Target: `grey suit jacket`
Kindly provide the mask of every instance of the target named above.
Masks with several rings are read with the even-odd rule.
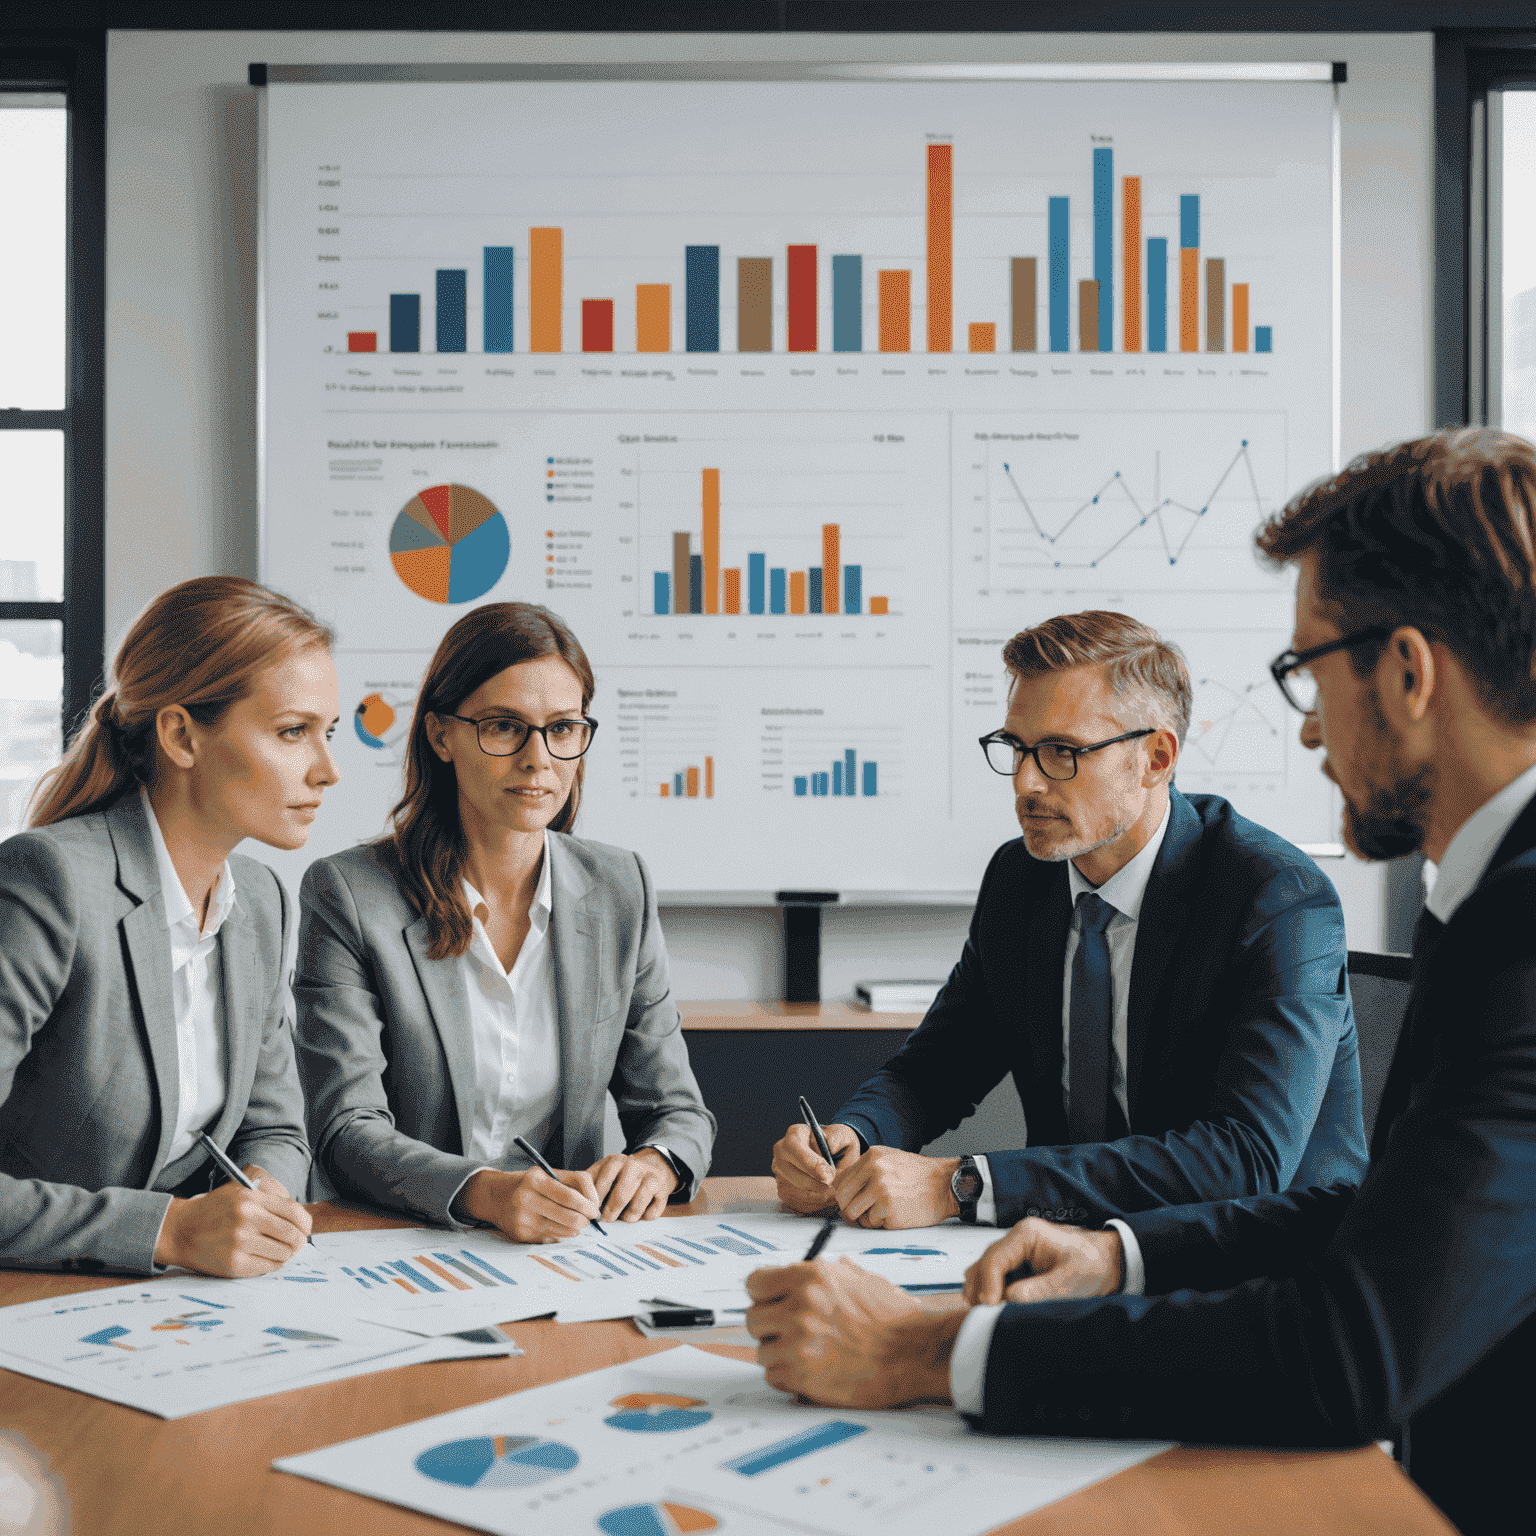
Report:
[[[343,1194],[458,1227],[449,1207],[456,1192],[483,1163],[462,1154],[471,1141],[476,1077],[462,959],[429,960],[427,928],[369,846],[316,861],[303,879],[296,992],[298,1057],[318,1167]],[[694,1182],[673,1200],[691,1199],[709,1166],[715,1128],[689,1065],[648,870],[636,853],[550,832],[552,951],[563,1083],[560,1143],[546,1154],[565,1168],[587,1168],[602,1155],[605,1094],[612,1089],[628,1147],[661,1142],[689,1168]]]
[[[199,1147],[167,1166],[178,1102],[179,1076],[169,940],[150,825],[135,792],[107,810],[18,835],[0,844],[0,1265],[91,1269],[109,1266],[152,1272],[154,1245],[172,1195],[210,1161]],[[257,1162],[302,1199],[309,1167],[284,965],[287,899],[273,871],[253,860],[232,856],[237,902],[219,933],[226,1037],[227,1102],[209,1133],[240,1165]]]

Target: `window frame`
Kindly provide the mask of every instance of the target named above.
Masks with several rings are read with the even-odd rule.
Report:
[[[64,574],[62,601],[0,601],[0,621],[60,621],[63,631],[62,739],[65,743],[89,709],[103,670],[105,639],[105,38],[99,35],[29,39],[10,34],[0,44],[0,91],[63,92],[68,110],[66,218],[66,375],[64,404],[60,410],[0,409],[0,431],[60,431],[64,442]]]

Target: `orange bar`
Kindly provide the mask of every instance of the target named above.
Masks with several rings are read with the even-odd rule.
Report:
[[[659,787],[660,796],[664,798],[669,797],[671,788],[670,784],[666,782],[662,782]]]
[[[1180,253],[1180,351],[1190,352],[1199,351],[1199,249],[1181,248]]]
[[[636,1243],[636,1247],[653,1258],[670,1266],[682,1268],[688,1267],[683,1262],[663,1252],[643,1244]]]
[[[741,568],[727,568],[723,570],[724,594],[724,612],[728,615],[739,615],[741,611],[740,589],[741,585]]]
[[[1141,227],[1141,177],[1123,177],[1123,262],[1123,350],[1128,353],[1142,351],[1142,318]]]
[[[555,1273],[565,1281],[580,1280],[581,1277],[572,1273],[537,1255],[530,1255],[529,1257]]]
[[[394,1276],[390,1276],[395,1282],[411,1294],[423,1294],[419,1289],[403,1279]]]
[[[840,571],[840,524],[830,523],[822,526],[823,546],[823,612],[827,614],[839,613]]]
[[[871,596],[869,610],[871,615],[885,615],[889,614],[888,598],[884,596]]]
[[[719,560],[720,538],[720,472],[718,468],[703,468],[702,473],[702,535],[701,548],[703,567],[703,613],[718,614],[720,605],[720,571]]]
[[[529,278],[530,310],[530,351],[534,353],[559,353],[562,347],[563,268],[563,231],[559,228],[531,228]]]
[[[1249,284],[1232,284],[1233,325],[1232,348],[1233,352],[1248,352],[1250,348],[1249,319]]]
[[[670,353],[671,284],[639,284],[636,288],[637,342],[636,351],[642,353]]]
[[[791,614],[802,615],[806,613],[807,602],[806,595],[806,572],[791,572],[789,576],[789,606]]]
[[[714,760],[712,756],[705,756],[705,787],[704,792],[706,798],[712,798],[714,794]]]
[[[698,767],[691,766],[686,769],[686,795],[690,798],[698,798],[700,778]]]
[[[909,352],[911,348],[911,272],[907,270],[883,270],[878,273],[879,347],[880,352]]]
[[[423,1256],[417,1255],[414,1261],[430,1271],[440,1279],[459,1290],[470,1290],[473,1288],[467,1282],[454,1276],[441,1266]]]
[[[953,172],[953,146],[948,144],[930,144],[927,151],[927,346],[929,353],[948,353],[952,350]]]
[[[996,351],[996,327],[994,323],[971,323],[968,328],[968,348],[971,353],[990,353]]]

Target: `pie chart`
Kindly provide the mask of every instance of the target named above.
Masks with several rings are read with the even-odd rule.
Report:
[[[635,1504],[610,1511],[598,1518],[597,1527],[607,1536],[682,1536],[686,1533],[714,1532],[720,1529],[720,1523],[714,1516],[693,1508],[666,1502],[657,1504]]]
[[[712,1415],[701,1400],[690,1397],[664,1393],[632,1393],[612,1400],[611,1406],[621,1411],[607,1417],[604,1422],[615,1429],[636,1433],[673,1433],[697,1427],[709,1421]]]
[[[505,518],[489,500],[476,490],[455,483],[430,486],[411,499],[394,521],[390,537],[390,556],[396,572],[408,588],[426,600],[442,604],[457,604],[477,600],[492,589],[505,571],[510,553],[510,534]]]
[[[580,1459],[575,1451],[563,1444],[533,1436],[498,1435],[469,1438],[440,1444],[418,1455],[414,1463],[417,1471],[438,1482],[469,1488],[502,1488],[531,1486],[576,1468]]]
[[[360,700],[354,711],[354,725],[357,736],[364,746],[381,751],[394,746],[406,733],[410,724],[410,700],[391,691],[369,693]]]

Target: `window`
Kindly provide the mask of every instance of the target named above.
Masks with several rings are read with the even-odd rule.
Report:
[[[1490,231],[1489,421],[1536,441],[1536,90],[1506,90],[1489,93]]]

